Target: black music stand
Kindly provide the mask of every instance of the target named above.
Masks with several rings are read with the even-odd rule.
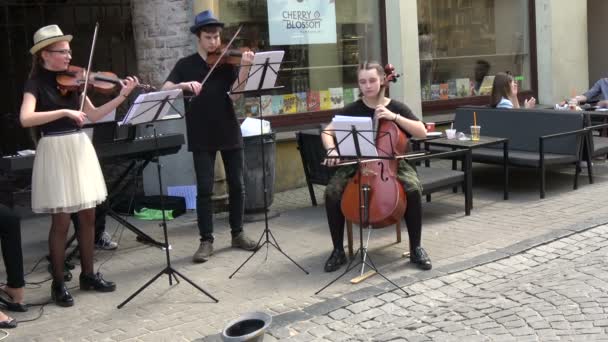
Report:
[[[361,168],[363,164],[381,159],[390,160],[394,160],[392,151],[384,151],[387,156],[369,155],[362,155],[361,143],[374,146],[373,140],[369,138],[369,134],[374,134],[374,130],[358,130],[356,126],[352,125],[350,131],[337,129],[327,131],[340,132],[348,132],[342,139],[338,139],[336,149],[342,144],[353,144],[355,155],[344,155],[335,157],[331,156],[327,156],[327,158],[348,158],[353,160],[344,164],[356,164],[359,170],[358,174],[359,192],[359,229],[360,245],[355,254],[350,260],[344,272],[316,292],[315,296],[341,278],[353,269],[361,265],[361,276],[366,265],[382,277],[391,284],[402,291],[409,296],[409,293],[388,278],[380,272],[369,255],[367,249],[367,244],[363,244],[363,228],[369,229],[369,219],[368,212],[369,196],[371,189],[368,185],[363,185],[361,177],[362,172]],[[383,135],[390,137],[390,133],[386,132],[376,132],[381,139]],[[352,264],[359,254],[360,256],[356,264]],[[329,149],[328,154],[333,151]]]
[[[139,96],[125,117],[121,124],[141,124],[145,123],[148,127],[153,127],[156,152],[156,158],[161,210],[162,214],[162,223],[160,224],[163,228],[164,240],[163,246],[166,254],[166,267],[157,274],[120,304],[116,307],[120,309],[162,275],[167,273],[169,280],[169,285],[172,286],[173,276],[179,284],[178,276],[216,302],[220,302],[217,299],[171,266],[170,249],[164,205],[160,158],[157,132],[154,123],[163,120],[167,120],[169,109],[170,106],[176,114],[169,116],[170,119],[184,117],[173,105],[173,102],[181,95],[181,90],[175,91],[162,91],[154,93],[143,94]]]
[[[284,51],[270,51],[266,52],[256,53],[254,60],[247,78],[237,83],[235,87],[228,93],[235,94],[240,94],[254,96],[260,96],[260,109],[259,113],[260,127],[260,141],[262,162],[263,168],[265,165],[265,158],[263,134],[263,114],[261,108],[261,95],[278,89],[282,89],[284,86],[275,86],[275,82],[277,77]],[[269,228],[268,219],[268,206],[267,199],[268,191],[266,181],[266,172],[263,172],[262,182],[264,195],[264,216],[265,228],[257,243],[256,250],[229,276],[229,280],[260,250],[262,246],[266,245],[268,254],[268,245],[272,245],[289,260],[307,274],[310,273],[301,266],[283,251]],[[244,84],[244,90],[234,90],[242,87]]]

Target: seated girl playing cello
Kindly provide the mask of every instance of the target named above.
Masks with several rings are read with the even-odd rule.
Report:
[[[386,85],[386,75],[382,66],[376,62],[367,62],[358,66],[357,74],[361,98],[353,103],[345,106],[340,113],[344,115],[369,117],[373,119],[394,121],[402,131],[406,133],[408,137],[426,137],[426,130],[423,123],[413,114],[409,107],[402,103],[384,96]],[[354,176],[357,170],[357,165],[339,166],[327,185],[325,192],[325,207],[334,249],[326,263],[324,268],[326,272],[334,272],[347,262],[343,245],[345,217],[341,209],[342,194],[350,178]],[[408,231],[410,251],[410,261],[420,268],[426,270],[431,270],[432,266],[429,256],[421,246],[422,213],[421,206],[421,185],[414,168],[404,160],[400,159],[396,176],[406,192],[407,206],[404,216]],[[339,161],[338,154],[335,147],[333,126],[329,124],[322,134],[323,145],[328,151],[328,158],[324,161],[327,166],[335,166]]]

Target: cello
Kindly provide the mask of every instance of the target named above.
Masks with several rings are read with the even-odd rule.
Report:
[[[376,137],[376,148],[380,159],[361,162],[359,169],[349,181],[342,195],[341,208],[346,220],[374,228],[381,228],[399,222],[405,213],[406,205],[406,198],[404,190],[397,176],[397,172],[399,161],[394,157],[407,153],[408,139],[406,135],[394,121],[380,120]],[[393,65],[389,64],[385,67],[386,77],[384,87],[381,91],[381,96],[384,96],[384,92],[389,82],[395,82],[399,75],[395,73]]]

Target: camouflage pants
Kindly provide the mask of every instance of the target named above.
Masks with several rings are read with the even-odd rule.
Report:
[[[345,188],[348,182],[355,174],[357,169],[357,165],[347,165],[339,168],[330,179],[325,190],[325,195],[326,201],[340,201]],[[408,193],[416,191],[422,194],[422,186],[418,178],[416,168],[400,158],[397,173],[397,177],[403,186],[406,193]]]

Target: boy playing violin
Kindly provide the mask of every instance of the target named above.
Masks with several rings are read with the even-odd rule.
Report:
[[[342,115],[369,117],[373,119],[394,121],[409,137],[426,137],[426,130],[424,126],[406,105],[400,102],[384,96],[386,84],[386,73],[380,64],[375,62],[367,62],[359,65],[357,72],[361,98],[355,102],[344,107],[341,111]],[[325,190],[325,205],[328,222],[334,248],[324,267],[325,272],[332,272],[338,269],[347,262],[343,246],[345,217],[341,210],[342,195],[349,180],[356,172],[356,165],[345,165],[339,167],[330,180]],[[426,252],[421,246],[422,212],[421,207],[421,198],[422,188],[414,168],[404,160],[400,158],[397,176],[406,193],[407,207],[404,216],[408,231],[410,252],[410,261],[421,269],[428,270],[432,268],[431,260]],[[325,129],[322,136],[324,146],[328,151],[328,156],[333,157],[325,159],[325,164],[329,166],[336,165],[339,161],[334,138],[333,127],[330,123]]]
[[[214,166],[217,151],[220,151],[224,165],[229,193],[229,223],[231,228],[232,246],[248,250],[255,250],[258,244],[243,233],[243,224],[245,193],[243,174],[244,162],[243,141],[232,100],[236,99],[238,95],[226,93],[240,85],[239,90],[243,89],[253,58],[253,52],[243,52],[240,71],[236,66],[224,64],[217,66],[204,85],[200,82],[212,70],[207,61],[208,55],[219,49],[221,44],[220,35],[224,24],[214,17],[211,11],[207,10],[198,14],[190,31],[197,36],[197,52],[178,61],[163,86],[163,90],[180,89],[193,95],[186,113],[188,148],[193,154],[194,165],[197,181],[197,210],[200,246],[193,256],[193,262],[205,262],[213,253],[213,208],[211,199],[214,180]]]

